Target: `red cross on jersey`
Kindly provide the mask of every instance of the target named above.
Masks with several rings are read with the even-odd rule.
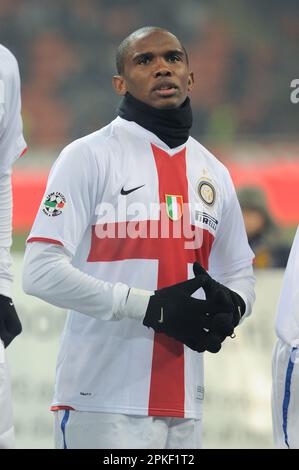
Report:
[[[252,254],[247,244],[241,214],[230,178],[225,167],[191,137],[184,146],[171,150],[158,137],[134,123],[118,118],[107,127],[73,143],[64,150],[52,169],[44,199],[32,230],[28,241],[41,240],[50,241],[65,246],[73,256],[73,265],[94,277],[114,283],[123,283],[132,287],[153,290],[182,281],[192,276],[192,264],[196,260],[217,274],[251,265]],[[57,377],[54,406],[71,406],[79,410],[159,416],[200,417],[203,397],[203,377],[202,356],[163,334],[155,334],[138,320],[105,321],[92,318],[74,311],[69,311],[58,358]],[[60,210],[61,199],[65,204]]]

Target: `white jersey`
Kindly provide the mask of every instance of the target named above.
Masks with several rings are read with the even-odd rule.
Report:
[[[12,53],[0,44],[0,198],[1,202],[0,213],[0,294],[8,296],[11,296],[12,273],[11,272],[11,259],[9,251],[11,245],[12,215],[12,198],[10,172],[12,163],[26,151],[26,144],[22,132],[21,104],[20,91],[20,79],[18,65],[16,60]]]
[[[9,297],[11,296],[11,287],[12,281],[10,249],[11,243],[12,217],[12,199],[10,169],[13,163],[26,149],[26,144],[22,134],[21,104],[20,91],[20,79],[17,61],[11,52],[0,44],[0,294]],[[0,448],[14,448],[14,435],[10,381],[7,363],[5,359],[5,353],[2,341],[0,340]]]
[[[197,259],[216,278],[251,265],[253,254],[248,245],[241,212],[229,173],[223,165],[195,140],[190,137],[185,145],[172,150],[156,136],[135,123],[119,117],[103,129],[74,142],[64,149],[51,171],[45,195],[27,242],[44,241],[64,246],[73,257],[72,265],[96,279],[151,291],[192,277],[192,264]],[[68,314],[61,341],[57,367],[57,378],[53,406],[68,406],[81,411],[96,411],[140,415],[200,418],[203,398],[203,356],[171,338],[147,328],[139,321],[127,318],[117,321],[100,320],[72,310]]]
[[[299,347],[299,286],[298,282],[299,276],[299,226],[297,230],[290,253],[283,281],[282,289],[281,291],[277,309],[276,326],[276,330],[277,336],[292,347]]]
[[[12,53],[4,46],[0,45],[0,175],[9,169],[15,160],[25,152],[26,148],[26,144],[22,132],[21,106],[20,87],[20,79],[18,65],[16,60]]]

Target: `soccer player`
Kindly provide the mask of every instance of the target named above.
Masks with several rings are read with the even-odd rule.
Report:
[[[299,449],[299,397],[298,393],[299,381],[299,357],[298,353],[299,349],[299,287],[298,283],[299,275],[299,228],[298,228],[295,236],[284,276],[282,288],[278,304],[276,322],[276,332],[278,339],[273,352],[272,369],[272,413],[274,444],[276,448],[288,448]]]
[[[11,289],[12,281],[10,249],[11,245],[12,219],[11,167],[14,161],[26,151],[26,145],[22,132],[20,85],[20,79],[17,61],[11,52],[0,44],[0,448],[14,448],[14,436],[10,382],[8,368],[5,358],[5,349],[21,331],[21,324],[11,298]]]
[[[74,142],[65,148],[51,170],[45,195],[28,240],[23,278],[24,291],[69,310],[58,357],[56,387],[52,408],[55,412],[55,444],[57,448],[199,448],[201,444],[201,424],[203,395],[203,351],[218,352],[225,338],[232,335],[241,318],[250,313],[254,299],[253,253],[249,248],[240,209],[232,182],[225,167],[189,134],[192,124],[192,114],[189,95],[194,81],[186,51],[180,42],[172,33],[158,27],[145,27],[129,35],[119,46],[116,59],[118,74],[113,77],[114,89],[122,97],[117,118],[104,128]]]

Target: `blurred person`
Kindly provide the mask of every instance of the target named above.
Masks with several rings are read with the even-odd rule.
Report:
[[[299,228],[297,228],[283,280],[283,282],[277,309],[276,320],[276,334],[278,338],[273,352],[272,365],[272,416],[274,444],[276,448],[282,448],[299,449],[299,359],[298,355],[299,347],[299,286],[298,282],[299,276]]]
[[[11,167],[14,161],[26,151],[26,145],[22,132],[20,85],[20,79],[17,61],[11,52],[0,44],[0,448],[13,448],[15,444],[12,409],[10,378],[4,350],[21,331],[22,327],[11,298],[12,281],[10,247],[12,242],[12,199],[11,176]]]
[[[248,238],[249,244],[255,255],[254,268],[280,268],[286,266],[290,248],[282,239],[281,232],[271,216],[266,200],[264,192],[259,187],[251,186],[247,186],[239,189],[237,193],[243,215],[246,231]]]
[[[116,59],[118,74],[113,77],[114,90],[122,97],[117,118],[105,127],[72,143],[63,150],[51,171],[46,192],[27,242],[23,278],[24,291],[58,306],[69,309],[58,357],[55,393],[52,409],[55,413],[55,448],[199,448],[201,444],[202,409],[204,393],[203,374],[203,351],[218,352],[223,341],[232,334],[242,318],[250,314],[254,298],[253,254],[248,244],[240,208],[228,170],[190,135],[192,116],[189,94],[194,82],[186,50],[172,33],[158,27],[145,27],[132,33],[119,46]],[[187,226],[192,236],[181,230]],[[201,288],[201,295],[190,296]]]

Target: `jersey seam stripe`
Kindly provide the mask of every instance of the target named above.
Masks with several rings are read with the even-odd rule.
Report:
[[[61,428],[63,435],[63,439],[64,449],[67,449],[66,441],[65,432],[66,425],[69,418],[69,414],[70,410],[65,410],[64,416],[61,423]]]
[[[297,350],[298,348],[293,346],[288,363],[285,382],[285,389],[284,394],[282,411],[283,415],[283,430],[285,438],[285,443],[289,449],[289,446],[287,428],[288,411],[291,395],[291,387],[292,375],[294,367],[294,362],[292,356],[293,356],[293,352]]]
[[[25,147],[21,153],[18,158],[20,158],[28,151],[28,147]]]

